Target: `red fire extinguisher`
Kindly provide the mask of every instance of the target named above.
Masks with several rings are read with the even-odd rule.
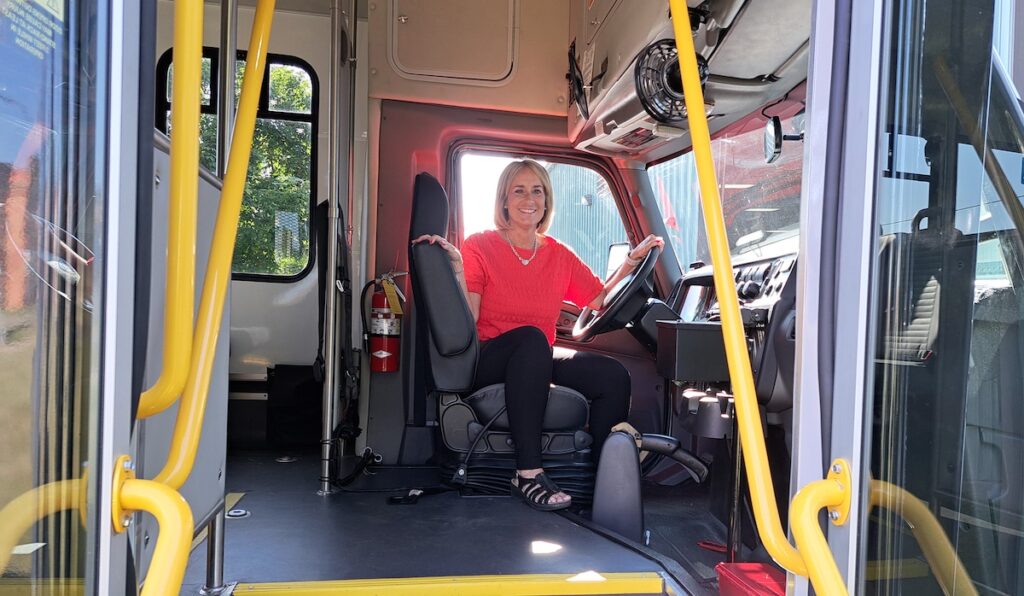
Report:
[[[402,297],[394,281],[395,276],[403,274],[388,273],[374,280],[374,291],[372,295],[369,325],[369,353],[372,372],[392,372],[399,370],[401,334]]]

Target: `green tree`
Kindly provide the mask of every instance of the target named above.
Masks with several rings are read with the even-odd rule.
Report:
[[[311,123],[260,117],[256,123],[234,254],[233,268],[234,272],[280,275],[292,275],[301,271],[309,261],[309,205],[311,189],[312,131]],[[269,107],[271,111],[310,114],[312,107],[312,83],[307,73],[299,68],[281,65],[270,65]],[[200,163],[213,172],[216,162],[216,116],[203,113],[200,124]],[[244,62],[238,61],[236,65],[236,100],[244,73]],[[204,97],[208,98],[210,75],[209,61],[204,61]]]

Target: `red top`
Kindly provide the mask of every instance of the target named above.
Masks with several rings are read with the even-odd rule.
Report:
[[[467,291],[481,295],[479,318],[477,322],[478,337],[482,341],[492,339],[512,329],[523,326],[535,326],[544,332],[550,345],[554,343],[556,322],[564,300],[586,307],[603,289],[603,283],[570,248],[550,237],[540,235],[536,257],[524,266],[504,237],[496,231],[487,231],[467,237],[462,246]],[[517,247],[515,250],[521,258],[530,258],[534,251]]]

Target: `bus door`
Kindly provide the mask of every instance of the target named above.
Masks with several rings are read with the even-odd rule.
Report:
[[[804,398],[820,388],[824,459],[805,463],[801,473],[819,475],[837,457],[852,463],[854,492],[849,519],[827,524],[830,545],[850,593],[1013,594],[1024,592],[1024,328],[1024,119],[1018,94],[1021,54],[1011,3],[993,0],[893,0],[849,4],[847,25],[837,18],[826,26],[840,33],[817,43],[831,51],[833,64],[848,60],[848,72],[814,70],[821,99],[829,88],[828,111],[817,112],[820,136],[809,140],[809,153],[819,142],[824,164],[808,178],[820,195],[821,232],[805,284],[816,284],[817,300],[803,302],[803,322],[817,316],[817,347],[835,358],[803,359]],[[830,16],[820,10],[816,29]]]
[[[128,454],[133,370],[134,235],[136,204],[143,201],[136,189],[140,20],[138,4],[82,0],[13,0],[0,4],[0,464],[0,588],[19,593],[125,593],[127,537],[112,535],[111,506],[112,467],[117,455]]]

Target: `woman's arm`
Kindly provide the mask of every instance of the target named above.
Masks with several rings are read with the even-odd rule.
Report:
[[[664,247],[664,241],[660,236],[649,235],[638,245],[632,249],[618,269],[605,282],[602,290],[587,306],[593,310],[599,310],[603,307],[605,299],[611,290],[628,275],[633,272],[651,250],[656,247]]]
[[[468,292],[464,271],[464,266],[462,256],[458,249],[442,237],[437,235],[424,235],[413,240],[413,245],[422,242],[437,243],[448,253],[455,276],[467,300],[467,301],[475,323],[478,319],[480,306],[480,294]]]

